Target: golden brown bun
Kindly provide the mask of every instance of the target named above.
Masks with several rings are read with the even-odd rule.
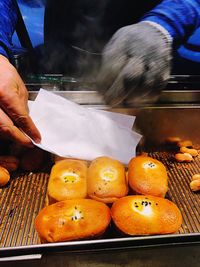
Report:
[[[9,181],[10,179],[10,175],[8,171],[8,170],[3,167],[0,166],[0,187],[2,187],[6,185]]]
[[[88,192],[89,197],[102,202],[107,203],[111,203],[124,196],[128,194],[128,188],[125,170],[125,168],[119,161],[106,157],[99,157],[92,161],[89,167],[88,172],[88,178],[87,182]]]
[[[68,199],[85,198],[87,195],[87,181],[86,181],[88,169],[86,163],[80,160],[66,159],[60,161],[53,166],[51,170],[48,186],[47,191],[48,196],[49,200],[49,204],[54,203],[58,201],[66,200]]]
[[[122,232],[129,235],[145,235],[164,234],[173,233],[178,231],[181,225],[182,221],[182,217],[180,211],[176,205],[169,200],[157,197],[149,196],[136,195],[134,196],[128,196],[120,199],[114,203],[111,209],[111,215],[114,222],[118,229]]]
[[[69,200],[58,202],[47,207],[40,211],[40,212],[36,218],[35,225],[37,231],[40,237],[43,242],[57,242],[73,240],[86,239],[93,238],[100,235],[104,233],[108,226],[110,222],[111,218],[110,213],[110,209],[103,203],[98,202],[90,199],[77,199],[75,200]]]
[[[146,195],[146,194],[154,196],[163,197],[165,197],[165,195],[168,190],[168,178],[166,169],[164,165],[159,161],[150,157],[144,156],[139,156],[134,158],[129,162],[128,169],[128,179],[130,187],[137,193]]]

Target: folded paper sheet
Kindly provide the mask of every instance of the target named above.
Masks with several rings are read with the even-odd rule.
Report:
[[[59,96],[53,93],[41,89],[38,94],[36,99],[30,106],[30,115],[40,132],[43,140],[37,146],[45,150],[63,157],[69,157],[90,160],[100,156],[108,156],[117,159],[126,165],[132,157],[135,156],[135,149],[141,137],[141,135],[131,130],[135,117],[127,115],[120,114],[99,110],[84,107]]]

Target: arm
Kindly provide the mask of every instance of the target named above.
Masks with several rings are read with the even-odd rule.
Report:
[[[14,67],[10,63],[8,59],[11,53],[12,43],[12,35],[14,31],[17,20],[15,4],[15,0],[1,0],[0,3],[0,136],[10,139],[27,146],[31,145],[31,141],[24,133],[24,132],[34,140],[34,141],[39,142],[41,137],[38,131],[33,122],[28,114],[28,109],[27,105],[28,99],[28,93],[26,88],[22,80]]]
[[[12,45],[12,36],[14,32],[17,20],[17,16],[15,2],[11,0],[1,0],[0,3],[0,54],[5,55],[3,56],[9,57],[9,53],[11,49]]]
[[[160,25],[167,30],[174,40],[181,40],[187,37],[196,29],[200,26],[200,0],[164,0],[162,3],[152,10],[145,15],[142,20],[145,21],[149,21],[154,22]]]

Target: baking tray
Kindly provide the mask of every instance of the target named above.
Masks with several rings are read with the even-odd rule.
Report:
[[[132,115],[137,115],[134,129],[140,132],[143,136],[146,144],[141,143],[138,148],[138,152],[147,151],[149,155],[162,161],[168,169],[169,177],[169,191],[166,197],[178,205],[183,215],[183,223],[178,233],[174,234],[164,235],[144,236],[130,237],[120,236],[111,226],[107,233],[100,239],[67,242],[48,244],[41,244],[34,227],[34,220],[39,211],[43,207],[49,175],[48,172],[38,173],[19,174],[12,177],[10,184],[0,192],[0,257],[7,257],[31,254],[36,255],[54,252],[79,252],[134,248],[164,246],[192,245],[196,245],[200,244],[200,194],[191,191],[189,185],[192,175],[200,172],[200,157],[196,157],[193,163],[178,163],[173,160],[174,150],[170,150],[165,146],[160,145],[167,136],[178,136],[183,139],[191,139],[197,148],[200,143],[200,126],[199,122],[200,112],[200,91],[198,91],[194,95],[192,91],[173,91],[169,92],[165,91],[163,101],[140,108],[125,106],[110,109],[112,111]],[[55,93],[84,106],[102,109],[108,109],[104,102],[102,97],[95,91],[55,91]],[[29,93],[29,97],[32,101],[37,95],[38,91],[33,91]],[[47,83],[44,89],[51,90],[51,86]],[[38,85],[34,85],[34,89],[38,88]]]
[[[22,174],[13,176],[9,185],[1,191],[0,196],[0,257],[30,254],[42,254],[52,252],[59,252],[63,251],[70,252],[82,252],[95,250],[122,249],[155,246],[179,245],[192,244],[200,244],[200,194],[191,191],[189,185],[192,175],[200,172],[200,156],[196,157],[194,161],[190,163],[178,163],[174,161],[174,155],[175,151],[166,150],[161,147],[157,148],[149,147],[141,150],[147,151],[149,155],[163,162],[168,169],[169,179],[169,190],[167,194],[167,198],[173,201],[180,208],[183,218],[183,223],[178,233],[174,234],[149,236],[125,237],[116,232],[112,226],[101,239],[45,244],[41,244],[34,227],[34,220],[39,211],[44,205],[49,173],[36,173]]]

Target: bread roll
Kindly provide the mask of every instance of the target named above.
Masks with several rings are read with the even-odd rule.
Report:
[[[69,159],[65,159],[65,160],[60,161],[57,163],[52,167],[48,184],[47,193],[49,201],[49,204],[55,203],[55,202],[69,199],[84,198],[87,196],[87,187],[86,180],[88,168],[86,163],[80,160]]]
[[[6,185],[9,181],[10,179],[10,175],[8,171],[8,170],[3,167],[0,166],[0,187],[2,187]]]
[[[125,167],[118,161],[107,157],[99,157],[92,161],[89,167],[88,172],[88,178],[87,182],[88,194],[90,198],[106,203],[111,203],[124,196],[128,194],[128,187],[126,179]]]
[[[165,195],[168,190],[168,177],[166,169],[164,165],[159,161],[150,157],[144,156],[139,156],[134,158],[129,162],[128,169],[128,179],[130,187],[138,194],[142,194],[146,195],[146,194],[154,196],[163,197],[165,197]]]
[[[110,209],[103,203],[98,202],[90,199],[77,199],[75,200],[69,200],[58,202],[47,207],[40,211],[40,212],[36,218],[35,225],[37,231],[40,237],[43,242],[57,242],[73,240],[85,239],[89,239],[103,234],[110,222],[111,218],[110,213]]]
[[[114,222],[118,229],[122,232],[129,235],[146,235],[165,234],[174,233],[178,231],[181,225],[182,221],[182,217],[180,211],[176,205],[169,200],[157,197],[149,196],[136,195],[134,196],[128,196],[120,199],[116,201],[113,205],[111,209],[111,215]]]

